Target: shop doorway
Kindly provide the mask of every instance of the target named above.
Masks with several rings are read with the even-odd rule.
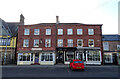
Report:
[[[86,61],[86,54],[82,51],[76,51],[76,59],[79,59],[83,61]]]
[[[39,64],[39,53],[35,53],[35,64]]]
[[[64,51],[58,51],[57,54],[57,60],[56,58],[57,64],[64,64]]]

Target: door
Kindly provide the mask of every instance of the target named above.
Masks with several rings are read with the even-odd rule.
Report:
[[[35,53],[35,63],[39,63],[39,53]]]
[[[58,51],[57,56],[57,63],[64,63],[64,55],[63,51]]]
[[[103,62],[108,63],[113,63],[112,53],[104,53],[104,59],[105,61]]]
[[[79,60],[85,61],[85,55],[83,51],[77,51],[76,54],[76,59],[81,59]]]

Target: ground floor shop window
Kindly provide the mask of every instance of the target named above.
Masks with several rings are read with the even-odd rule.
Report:
[[[112,57],[112,53],[104,53],[104,62],[107,63],[113,63]]]
[[[41,61],[53,61],[53,53],[42,53],[41,57]]]
[[[18,56],[18,60],[21,61],[30,61],[31,53],[19,53]]]
[[[66,61],[70,61],[74,59],[74,52],[73,51],[69,51],[67,52],[66,53]]]
[[[88,61],[100,61],[100,51],[89,51],[87,55]]]

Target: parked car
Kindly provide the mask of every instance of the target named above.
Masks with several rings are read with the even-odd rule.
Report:
[[[81,60],[77,59],[73,59],[75,60],[71,60],[69,66],[71,70],[77,69],[84,70],[84,64]]]

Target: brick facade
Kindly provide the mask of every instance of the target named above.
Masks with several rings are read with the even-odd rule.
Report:
[[[101,56],[101,63],[102,61],[102,35],[102,31],[101,26],[103,25],[99,24],[88,24],[72,23],[58,23],[60,24],[52,23],[40,23],[42,24],[28,25],[19,26],[18,31],[18,39],[17,50],[18,52],[16,53],[27,51],[32,51],[32,48],[42,48],[41,52],[42,51],[55,51],[55,58],[56,60],[57,52],[59,52],[59,50],[56,50],[57,46],[57,39],[63,39],[63,47],[61,48],[65,48],[72,49],[67,46],[67,39],[73,39],[73,48],[77,48],[77,39],[83,39],[83,50],[85,46],[86,47],[89,48],[88,43],[89,38],[90,39],[94,39],[94,47],[98,47],[100,50],[101,54],[100,58]],[[33,47],[34,39],[38,39],[42,42],[39,45],[39,47]],[[45,39],[51,39],[51,47],[45,47]],[[29,39],[29,47],[23,47],[23,40],[25,39]],[[24,35],[24,29],[30,29],[30,34],[28,35]],[[34,35],[34,29],[40,29],[40,34],[38,35]],[[73,29],[73,34],[71,35],[67,35],[67,29]],[[88,35],[88,29],[94,29],[94,34],[92,35]],[[81,35],[77,35],[77,29],[81,29],[83,30],[83,34]],[[57,29],[63,29],[63,35],[58,35]],[[46,35],[46,29],[51,29],[51,35]],[[64,54],[64,61],[65,61],[67,49],[66,50],[62,50]],[[93,49],[90,48],[92,51]],[[73,51],[74,53],[76,52],[74,51]],[[86,53],[85,57],[87,55]]]

